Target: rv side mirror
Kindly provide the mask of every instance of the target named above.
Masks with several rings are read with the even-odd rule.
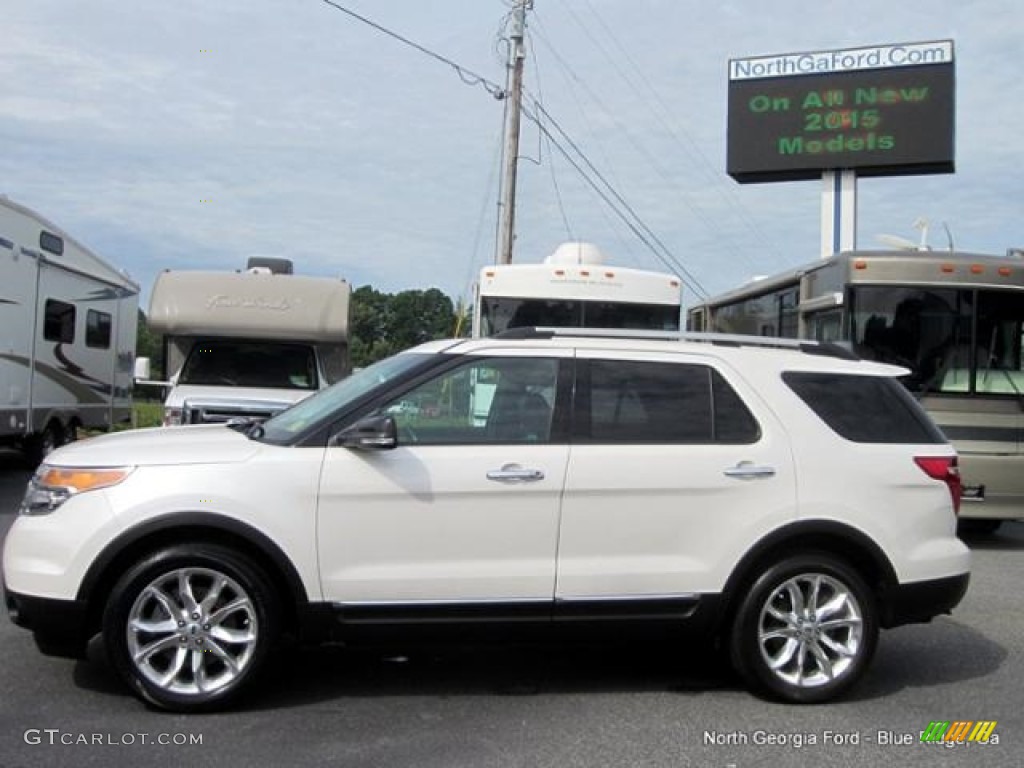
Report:
[[[134,368],[134,377],[137,381],[138,379],[147,380],[151,378],[151,360],[147,357],[139,357],[135,359]]]
[[[364,418],[340,432],[331,439],[331,445],[357,449],[367,451],[391,450],[398,445],[396,424],[393,417],[385,415],[372,415]]]

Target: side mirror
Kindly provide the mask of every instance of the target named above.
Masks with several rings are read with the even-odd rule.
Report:
[[[366,451],[392,450],[398,445],[397,428],[393,417],[386,415],[372,415],[364,418],[334,436],[331,440],[331,445],[346,447]]]
[[[133,381],[134,385],[153,386],[160,387],[165,389],[165,396],[167,387],[173,386],[172,382],[164,381],[155,381],[150,379],[151,373],[151,360],[147,357],[137,357],[134,363]]]

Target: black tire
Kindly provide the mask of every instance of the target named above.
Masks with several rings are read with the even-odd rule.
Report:
[[[811,704],[831,700],[845,693],[863,674],[875,651],[879,629],[875,599],[855,570],[831,555],[820,553],[787,558],[763,570],[750,587],[737,610],[728,642],[731,662],[739,675],[756,692],[788,703]]]
[[[64,432],[59,423],[54,421],[48,424],[41,433],[29,437],[25,442],[24,453],[29,466],[36,467],[52,452],[64,444]]]
[[[215,544],[182,544],[150,554],[130,568],[113,588],[103,614],[103,635],[110,662],[138,696],[157,707],[178,712],[198,712],[223,708],[251,685],[277,641],[280,629],[278,596],[260,568],[235,551]]]

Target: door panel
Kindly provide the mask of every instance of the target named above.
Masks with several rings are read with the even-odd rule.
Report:
[[[327,448],[321,483],[318,544],[324,591],[327,599],[339,602],[500,601],[552,601],[554,589],[559,507],[568,454],[566,442],[554,443],[558,418],[554,406],[562,401],[558,359],[517,357],[472,359],[396,396],[370,411],[395,419],[400,446],[392,450],[360,452],[340,447]]]
[[[551,446],[442,446],[404,447],[377,453],[358,453],[342,448],[328,448],[321,484],[319,540],[325,597],[335,601],[390,601],[522,599],[552,599],[559,499],[568,450],[565,445]],[[543,475],[542,479],[519,481],[488,480],[488,473],[514,467],[535,470]]]
[[[592,399],[576,408],[576,422],[583,430],[591,418],[595,424],[573,444],[563,500],[556,597],[563,600],[609,597],[664,596],[719,591],[745,546],[784,521],[795,518],[795,481],[793,464],[784,430],[765,407],[755,407],[759,399],[730,371],[712,372],[705,361],[681,355],[662,355],[656,372],[644,369],[649,364],[619,354],[607,368],[615,371],[614,380],[601,385],[597,367],[583,377]],[[706,397],[699,382],[709,382]]]

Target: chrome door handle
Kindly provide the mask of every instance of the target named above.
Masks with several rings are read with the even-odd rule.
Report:
[[[775,475],[775,468],[768,466],[760,466],[748,461],[744,461],[739,463],[734,467],[724,470],[724,475],[728,477],[742,479],[746,480],[767,477],[771,477]]]
[[[544,479],[545,476],[543,471],[536,469],[527,469],[514,464],[508,464],[497,470],[492,470],[487,472],[487,478],[492,481],[510,483],[535,482]]]

